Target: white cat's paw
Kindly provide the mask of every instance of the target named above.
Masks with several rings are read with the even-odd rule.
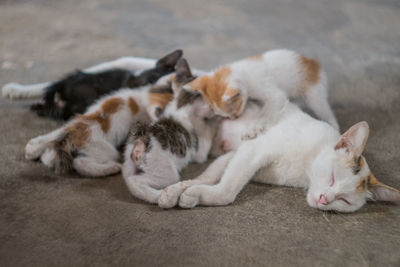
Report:
[[[158,200],[158,204],[160,208],[162,208],[166,209],[174,207],[177,203],[181,192],[183,190],[177,190],[177,189],[176,185],[173,185],[166,188],[162,191],[160,196]]]
[[[257,127],[255,127],[249,132],[242,136],[241,140],[245,141],[246,140],[250,140],[255,138],[259,135],[265,132],[265,128],[261,126]]]
[[[22,91],[21,89],[22,85],[18,83],[8,83],[2,87],[2,94],[3,98],[15,99],[22,98],[23,96]]]
[[[193,208],[198,205],[199,201],[199,196],[200,198],[199,192],[196,187],[197,186],[189,187],[189,188],[181,194],[179,202],[179,206],[182,208]]]
[[[39,158],[43,153],[45,149],[42,142],[39,140],[35,138],[29,141],[25,148],[25,158],[28,160],[35,160]]]

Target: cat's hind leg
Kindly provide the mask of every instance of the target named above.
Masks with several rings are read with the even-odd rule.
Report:
[[[195,185],[199,185],[203,184],[210,185],[217,183],[222,176],[224,171],[230,160],[234,156],[234,152],[230,152],[219,157],[213,162],[209,165],[207,169],[199,176],[194,179],[182,181],[167,187],[162,191],[159,199],[158,200],[158,205],[162,208],[170,208],[175,207],[177,203],[180,196],[188,187]]]
[[[27,144],[25,148],[25,158],[28,160],[35,160],[39,158],[45,151],[49,144],[50,143],[54,141],[58,138],[63,134],[63,128],[59,128],[59,129],[53,131],[48,134],[39,136],[30,140]]]
[[[111,160],[104,162],[100,163],[94,158],[82,156],[83,157],[78,157],[73,160],[73,168],[81,175],[87,177],[102,177],[111,175],[119,173],[121,169],[121,164],[115,161]]]
[[[42,98],[44,95],[47,87],[51,85],[51,83],[49,82],[43,82],[45,83],[32,84],[28,85],[24,85],[17,83],[9,83],[5,84],[2,88],[2,94],[3,98],[8,98],[13,100],[18,99],[38,98]]]
[[[264,137],[259,137],[259,138],[245,142],[240,146],[225,170],[223,175],[219,183],[215,185],[195,185],[188,188],[180,195],[179,206],[183,208],[192,208],[198,205],[216,206],[227,205],[233,202],[238,194],[260,168],[266,166],[272,157],[272,153],[268,146],[259,141]]]
[[[336,129],[339,130],[339,126],[336,118],[334,114],[328,101],[328,92],[326,80],[323,76],[320,82],[313,86],[312,86],[305,91],[304,97],[307,104],[319,119],[323,120],[327,122]]]

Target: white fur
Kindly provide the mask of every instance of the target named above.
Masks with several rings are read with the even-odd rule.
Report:
[[[320,70],[318,83],[309,88],[303,88],[306,83],[304,79],[304,69],[300,62],[301,55],[293,51],[287,50],[272,50],[264,53],[260,59],[246,59],[234,62],[228,65],[232,71],[227,79],[229,87],[239,89],[245,104],[250,99],[255,99],[263,103],[264,107],[260,112],[258,128],[263,128],[267,120],[271,121],[271,111],[281,110],[286,104],[287,98],[297,98],[304,97],[307,104],[316,114],[320,118],[330,123],[336,129],[340,129],[328,102],[327,81],[326,75],[324,71]],[[226,117],[239,116],[244,111],[245,105],[242,105],[241,110],[234,114],[226,113],[215,105],[212,107],[217,114]],[[225,95],[221,98],[226,101],[230,98]],[[208,74],[210,76],[214,75],[215,71]],[[254,129],[257,133],[261,129]],[[303,94],[301,90],[305,90]],[[188,88],[190,91],[190,84]]]

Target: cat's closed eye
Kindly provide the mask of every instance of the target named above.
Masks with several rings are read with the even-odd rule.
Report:
[[[351,204],[348,200],[341,196],[337,197],[336,196],[336,200],[339,200],[345,202],[346,204],[351,205]]]

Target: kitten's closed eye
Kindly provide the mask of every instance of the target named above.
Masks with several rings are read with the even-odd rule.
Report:
[[[340,197],[336,197],[336,200],[339,200],[344,202],[349,205],[351,205],[351,204],[348,200],[343,197],[339,196]]]

